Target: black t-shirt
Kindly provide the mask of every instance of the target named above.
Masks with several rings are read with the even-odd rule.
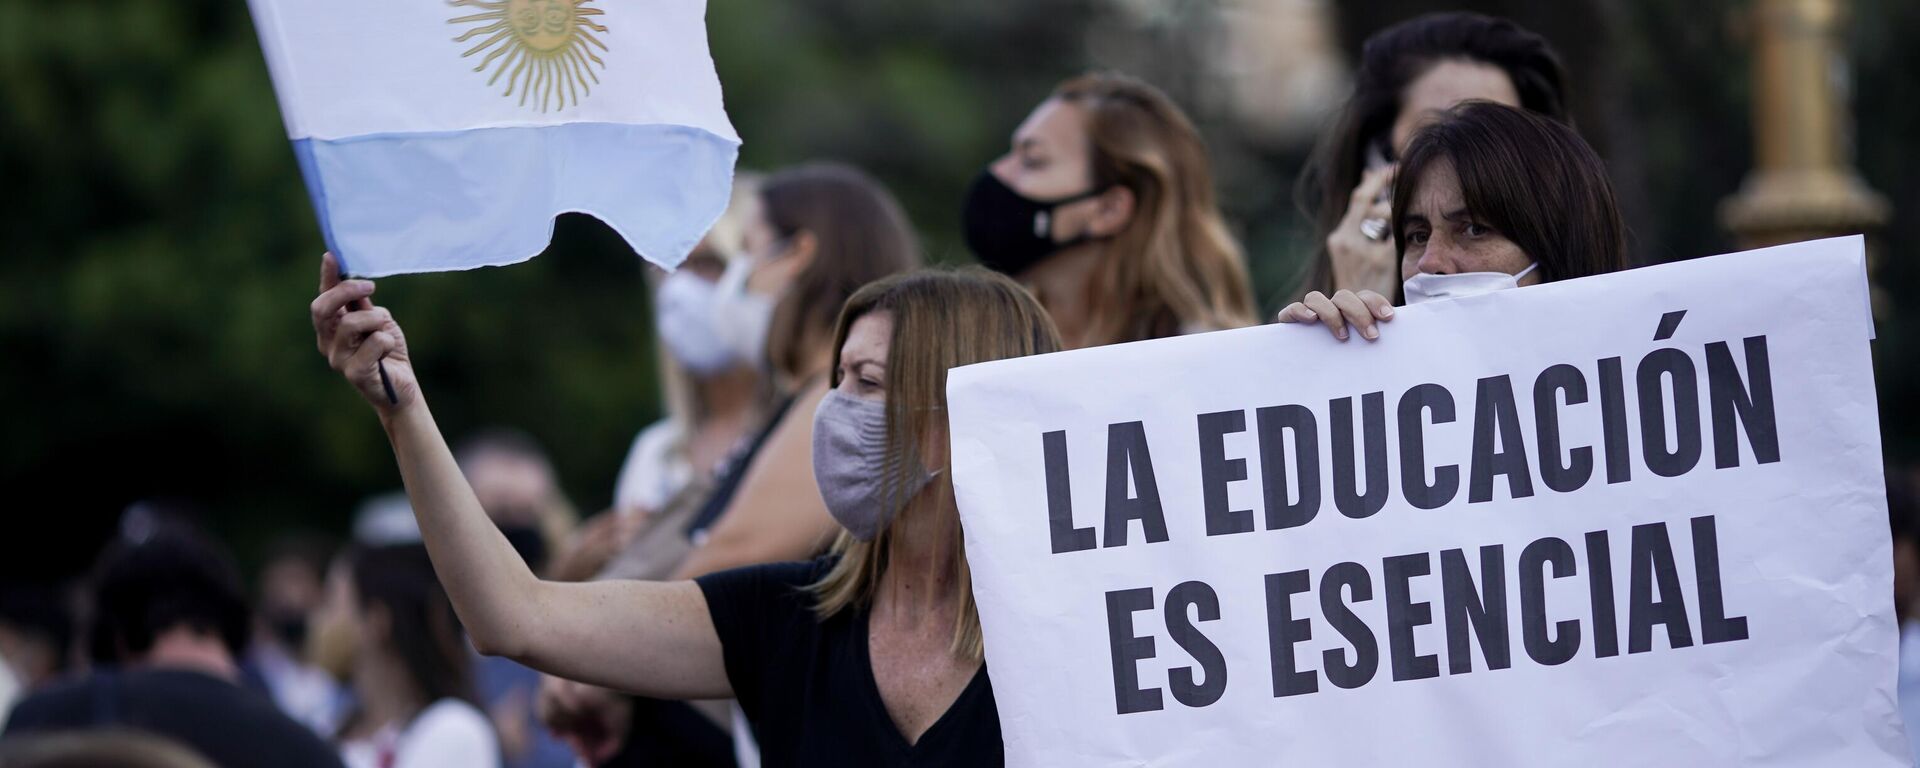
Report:
[[[831,557],[808,562],[762,565],[709,574],[698,579],[723,648],[725,666],[736,697],[752,725],[765,766],[1003,766],[1001,728],[988,676],[984,665],[948,709],[914,744],[909,745],[888,716],[872,674],[865,609],[844,611],[822,623],[814,616],[812,597],[803,587],[820,579],[832,565]]]
[[[342,768],[338,754],[314,733],[282,713],[271,701],[255,692],[204,673],[180,668],[146,668],[123,670],[104,669],[80,679],[58,683],[23,700],[12,712],[4,733],[9,738],[31,733],[117,727],[148,731],[179,742],[196,751],[221,768],[277,767],[298,768]]]

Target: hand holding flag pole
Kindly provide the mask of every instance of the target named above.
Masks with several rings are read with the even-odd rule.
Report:
[[[401,406],[399,392],[386,364],[387,357],[397,354],[401,362],[407,362],[402,332],[387,311],[372,304],[373,283],[363,279],[353,279],[342,276],[337,258],[329,253],[322,255],[320,294],[310,306],[317,344],[332,366],[354,380],[370,368],[377,371],[380,386],[377,394],[383,394],[389,408]],[[377,398],[369,380],[355,382],[369,400]]]
[[[383,389],[390,406],[396,406],[400,403],[385,364],[384,357],[375,363]],[[361,299],[349,307],[349,311],[355,311],[369,309],[373,307],[370,299]]]

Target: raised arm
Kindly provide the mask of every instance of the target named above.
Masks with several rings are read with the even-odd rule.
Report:
[[[372,282],[339,279],[336,261],[323,256],[321,293],[310,306],[318,345],[330,362],[376,409],[392,445],[421,532],[439,578],[476,647],[484,654],[508,656],[537,669],[564,677],[659,698],[721,698],[731,696],[718,639],[701,590],[691,582],[664,583],[617,581],[572,584],[540,581],[485,514],[435,424],[414,375],[404,337],[388,310],[371,305]],[[381,371],[382,362],[394,396],[390,401]]]

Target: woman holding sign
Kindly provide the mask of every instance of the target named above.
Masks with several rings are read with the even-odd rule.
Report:
[[[1568,125],[1525,111],[1488,102],[1467,102],[1413,136],[1399,169],[1404,182],[1395,185],[1390,229],[1400,258],[1404,294],[1409,304],[1611,272],[1627,268],[1624,229],[1604,166],[1596,154]],[[1368,341],[1378,338],[1377,324],[1393,318],[1391,301],[1375,290],[1340,290],[1330,297],[1315,291],[1279,313],[1279,323],[1322,322],[1340,341],[1348,339],[1348,326]]]
[[[335,262],[325,257],[320,292],[311,308],[319,349],[377,411],[392,443],[425,543],[475,647],[557,675],[660,698],[737,698],[745,709],[768,765],[1000,765],[1001,740],[948,467],[945,379],[953,366],[1058,350],[1059,338],[1044,310],[1018,284],[984,271],[908,273],[867,285],[849,299],[836,327],[829,391],[814,414],[814,472],[829,512],[845,527],[830,556],[811,562],[756,566],[674,582],[617,581],[561,583],[537,579],[489,521],[447,448],[422,394],[401,329],[387,309],[371,306],[372,282],[339,279]],[[379,373],[383,360],[396,397],[390,402]]]
[[[1040,298],[1070,347],[1086,347],[1252,325],[1257,317],[1241,250],[1219,213],[1204,144],[1192,124],[1174,103],[1151,85],[1125,76],[1101,73],[1064,81],[1014,132],[1012,149],[980,172],[967,194],[962,223],[968,246],[983,265],[1021,280]]]

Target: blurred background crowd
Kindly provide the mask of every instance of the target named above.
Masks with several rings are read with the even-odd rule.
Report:
[[[0,543],[0,652],[22,692],[81,667],[167,653],[228,655],[238,675],[356,765],[392,766],[398,746],[380,718],[447,700],[445,734],[491,731],[509,766],[567,765],[610,748],[579,722],[569,742],[546,731],[555,718],[606,716],[529,670],[470,651],[429,568],[379,424],[314,361],[300,307],[312,292],[319,237],[243,2],[0,2],[0,173],[14,190],[0,210],[11,253],[0,264],[0,397],[9,403],[0,466],[14,509]],[[1427,10],[1471,10],[1508,17],[1551,41],[1566,65],[1574,125],[1605,161],[1629,231],[1628,256],[1639,266],[1827,234],[1867,232],[1875,271],[1876,383],[1891,483],[1912,483],[1920,438],[1920,288],[1920,141],[1920,4],[1899,0],[1568,0],[1556,3],[1284,0],[1026,0],[1003,3],[936,3],[919,0],[728,0],[708,6],[709,37],[747,169],[776,169],[827,157],[861,167],[896,196],[928,262],[969,262],[957,205],[984,161],[1005,154],[1012,129],[1064,79],[1088,70],[1118,69],[1158,86],[1190,115],[1208,145],[1220,207],[1244,249],[1260,316],[1268,317],[1304,292],[1320,237],[1301,207],[1300,170],[1350,92],[1361,40]],[[654,282],[619,237],[589,217],[563,216],[548,253],[521,267],[383,280],[382,304],[406,307],[410,343],[433,353],[416,362],[483,507],[532,566],[552,578],[583,579],[618,568],[617,549],[644,534],[619,507],[668,508],[679,485],[657,480],[642,429],[677,412],[698,466],[716,465],[769,405],[745,388],[689,393],[657,336]],[[145,609],[130,628],[107,601],[112,591],[220,631],[204,648],[162,642],[167,618]],[[1920,569],[1910,495],[1894,503],[1896,552]],[[727,264],[693,262],[717,279]],[[160,561],[134,552],[157,541]]]

